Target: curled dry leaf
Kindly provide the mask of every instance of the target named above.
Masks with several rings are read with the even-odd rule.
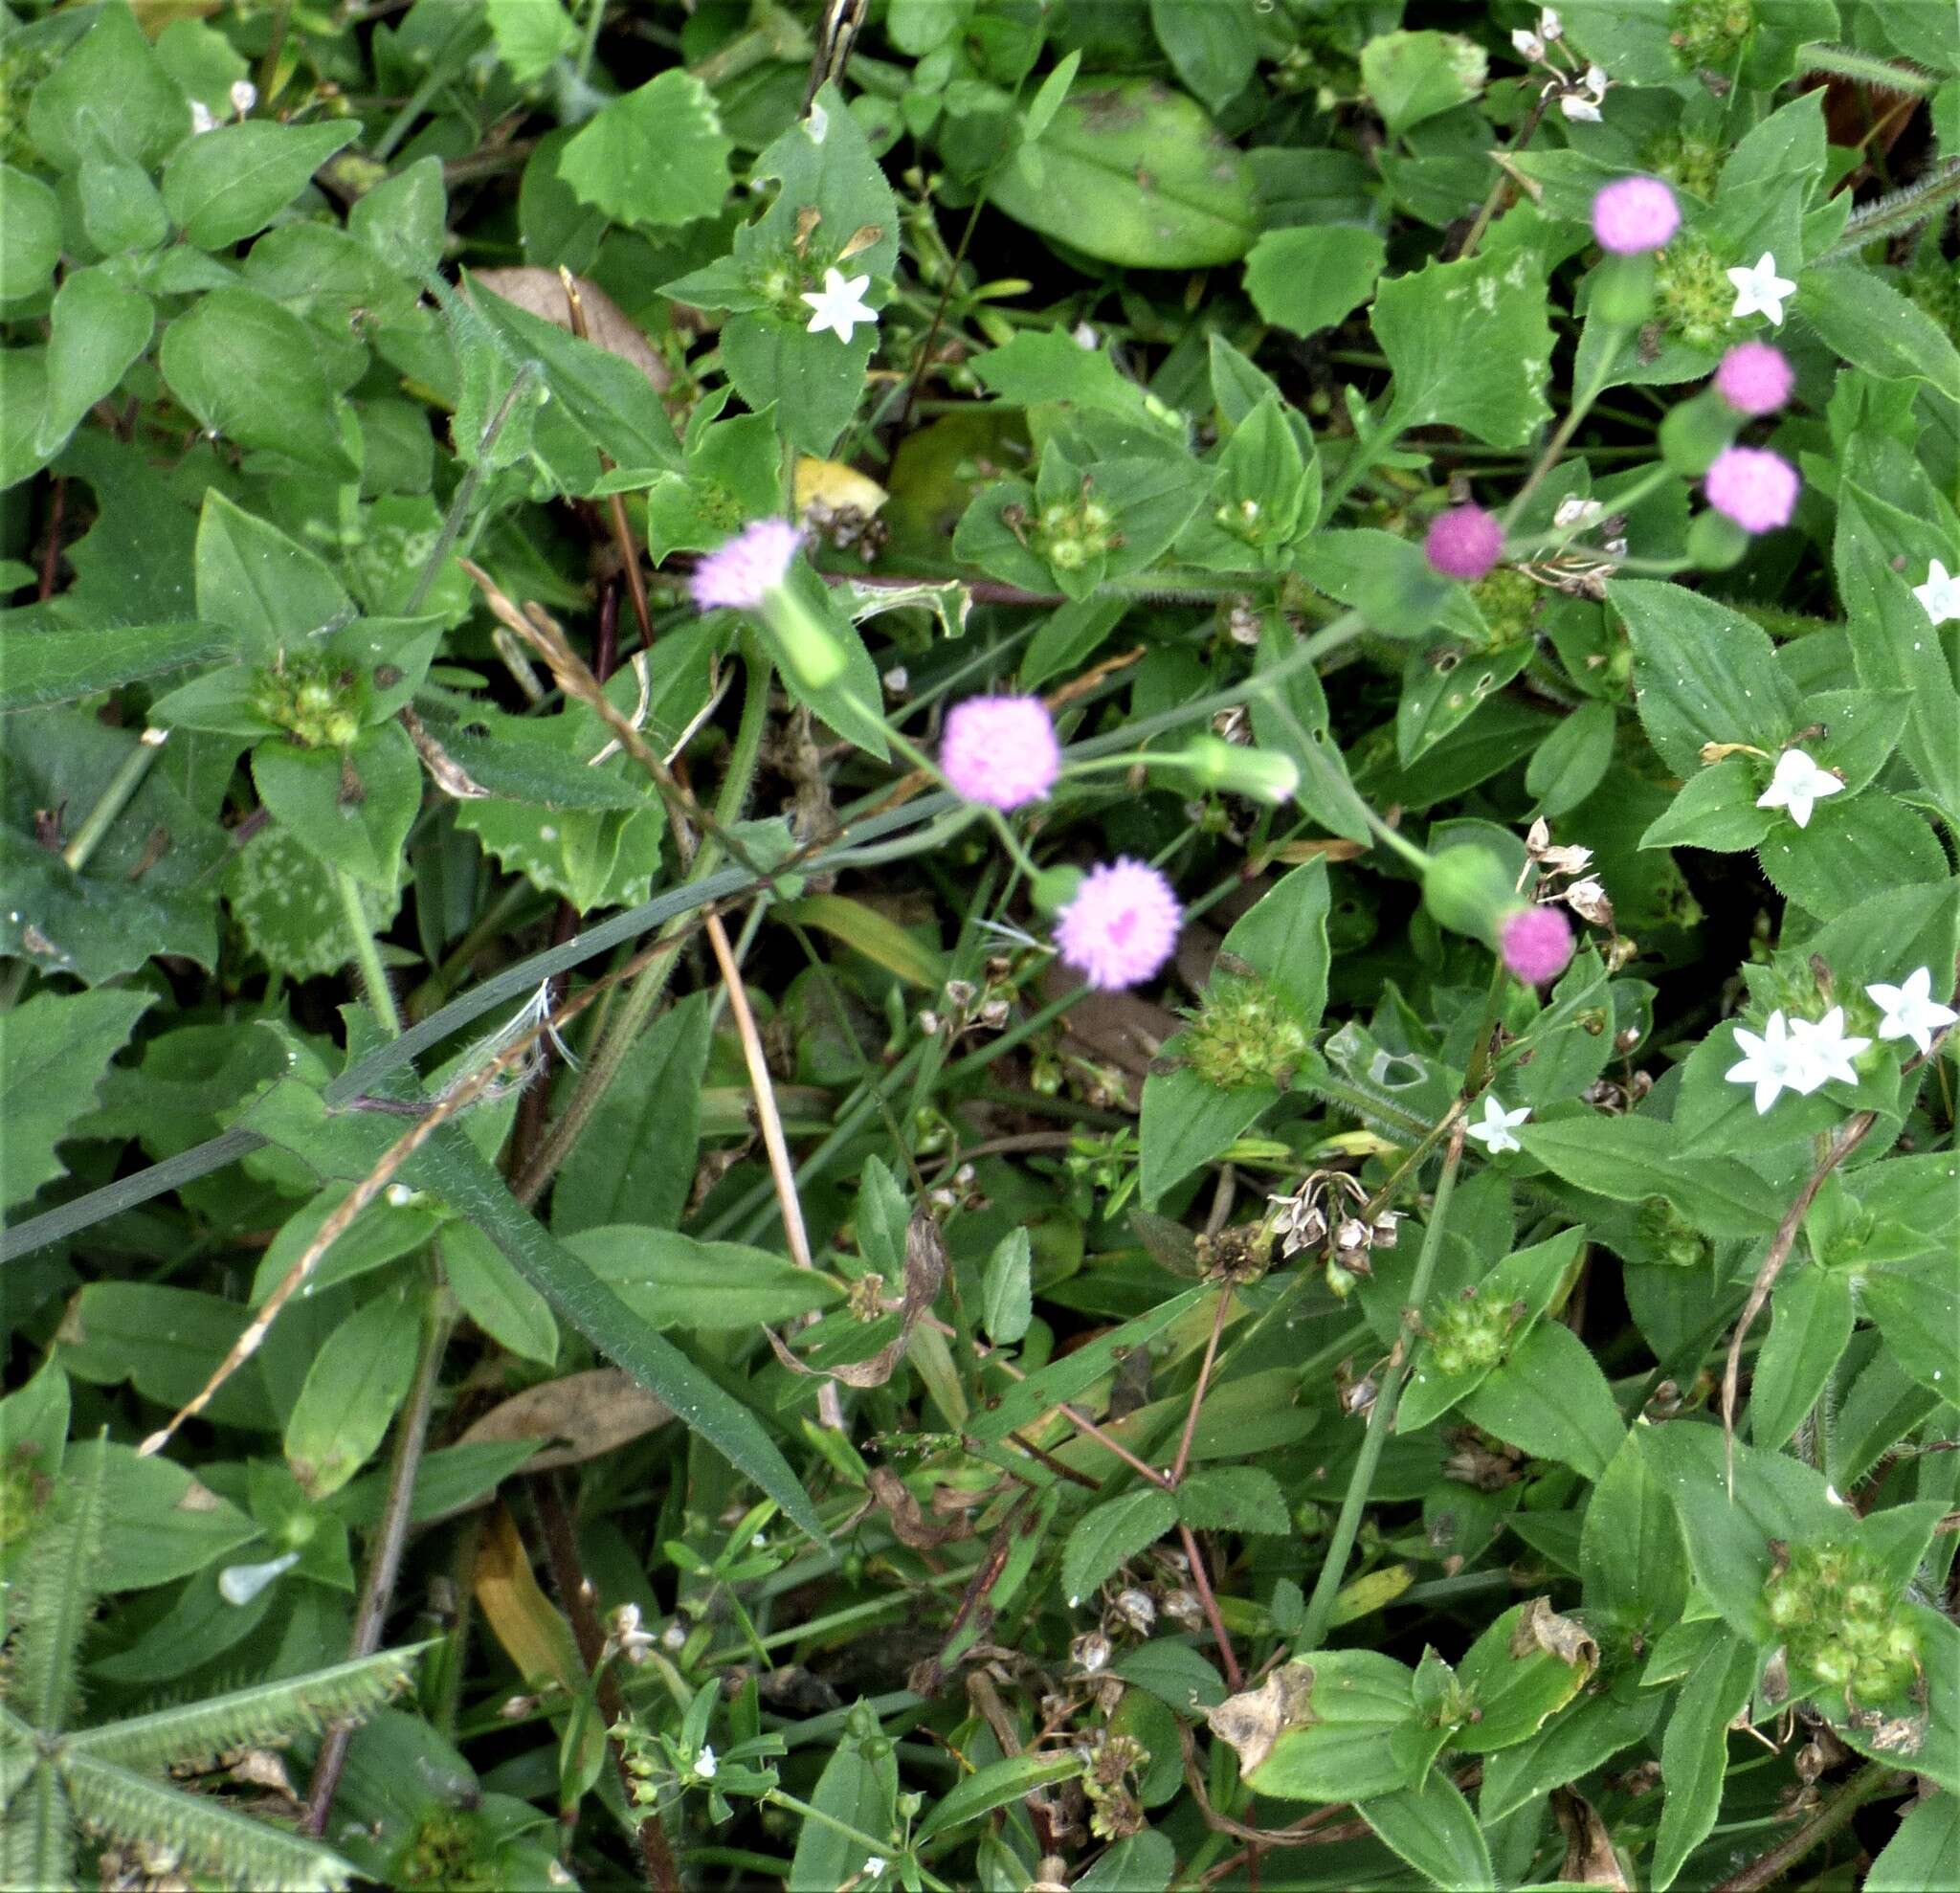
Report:
[[[672,371],[642,331],[597,284],[583,277],[573,278],[584,315],[587,337],[592,344],[632,363],[642,371],[656,391],[665,395],[672,384]],[[569,330],[573,327],[563,284],[556,270],[536,266],[471,270],[467,278],[530,314]]]
[[[1557,1788],[1551,1794],[1552,1808],[1568,1848],[1558,1878],[1561,1883],[1616,1889],[1620,1893],[1629,1893],[1629,1886],[1606,1827],[1590,1804],[1581,1796],[1568,1788]]]
[[[928,1524],[919,1502],[895,1472],[886,1467],[870,1468],[867,1478],[870,1490],[890,1522],[895,1534],[902,1544],[913,1549],[930,1549],[948,1542],[972,1535],[971,1524],[962,1520],[941,1525]]]
[[[1266,1759],[1278,1738],[1289,1728],[1305,1726],[1314,1719],[1309,1701],[1316,1675],[1312,1664],[1295,1661],[1273,1671],[1258,1688],[1234,1695],[1203,1712],[1214,1734],[1237,1752],[1241,1778],[1251,1775]]]
[[[1545,1597],[1532,1598],[1526,1606],[1510,1638],[1509,1651],[1513,1658],[1525,1658],[1538,1650],[1590,1672],[1596,1666],[1600,1653],[1596,1642],[1576,1620],[1555,1614]]]
[[[899,1333],[869,1359],[823,1369],[812,1369],[794,1355],[771,1328],[763,1329],[779,1361],[797,1375],[833,1379],[858,1389],[883,1385],[890,1378],[905,1349],[912,1329],[936,1298],[945,1278],[947,1255],[936,1222],[924,1212],[915,1212],[908,1225],[905,1249],[903,1295],[899,1309]]]
[[[671,1410],[621,1370],[607,1368],[579,1372],[533,1387],[502,1402],[465,1431],[459,1443],[534,1438],[546,1443],[525,1465],[526,1472],[544,1471],[594,1459],[655,1429],[672,1417]]]

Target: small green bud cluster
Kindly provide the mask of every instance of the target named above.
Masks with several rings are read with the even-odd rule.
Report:
[[[317,658],[286,657],[277,665],[260,673],[253,699],[259,713],[310,747],[346,747],[354,742],[362,728],[360,677],[351,667],[333,668]]]
[[[1764,1606],[1771,1624],[1783,1638],[1792,1659],[1831,1687],[1843,1689],[1849,1697],[1869,1703],[1894,1696],[1909,1686],[1920,1671],[1918,1632],[1901,1612],[1898,1591],[1869,1552],[1856,1544],[1800,1547],[1765,1588]]]
[[[1099,1837],[1109,1841],[1139,1832],[1145,1823],[1142,1809],[1131,1776],[1140,1776],[1149,1764],[1150,1754],[1133,1736],[1118,1733],[1103,1733],[1089,1755],[1080,1785],[1090,1807],[1090,1830]]]
[[[1532,579],[1515,568],[1501,566],[1470,587],[1471,593],[1490,631],[1490,648],[1495,649],[1525,641],[1532,636],[1544,592]]]
[[[1691,236],[1682,236],[1655,257],[1655,301],[1664,329],[1698,348],[1714,346],[1729,325],[1736,294],[1726,274],[1725,266],[1708,245]]]
[[[1670,133],[1650,143],[1643,157],[1642,168],[1678,186],[1682,191],[1705,201],[1713,200],[1726,150],[1716,142],[1683,133]]]
[[[1677,0],[1669,17],[1669,42],[1683,66],[1689,71],[1728,73],[1755,27],[1757,13],[1752,0]]]
[[[27,128],[28,108],[37,87],[60,60],[60,50],[46,41],[36,46],[10,49],[0,59],[0,161],[28,168],[39,162],[39,152]]]
[[[1638,1213],[1637,1223],[1640,1234],[1653,1245],[1660,1261],[1678,1267],[1696,1267],[1707,1261],[1711,1248],[1705,1236],[1681,1214],[1667,1199],[1658,1195],[1647,1200]]]
[[[1219,972],[1210,982],[1198,1009],[1185,1014],[1192,1021],[1183,1048],[1188,1064],[1207,1083],[1225,1091],[1267,1082],[1284,1088],[1308,1049],[1307,1036],[1288,1003],[1258,976]]]
[[[1493,1369],[1503,1362],[1510,1337],[1519,1318],[1519,1309],[1499,1291],[1471,1289],[1439,1315],[1429,1334],[1431,1363],[1439,1373],[1453,1375]]]
[[[1074,504],[1057,501],[1043,507],[1034,523],[1034,534],[1039,553],[1058,571],[1079,570],[1122,544],[1122,535],[1113,529],[1113,517],[1105,506],[1085,495]]]

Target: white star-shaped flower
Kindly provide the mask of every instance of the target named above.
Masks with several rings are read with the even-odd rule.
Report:
[[[862,1871],[862,1876],[865,1880],[874,1882],[882,1878],[888,1867],[888,1861],[881,1857],[872,1856],[866,1859]]]
[[[718,1771],[718,1760],[711,1746],[703,1746],[695,1759],[691,1770],[696,1778],[705,1780],[714,1778]]]
[[[1830,1080],[1857,1084],[1859,1076],[1850,1060],[1872,1045],[1869,1038],[1846,1036],[1843,1007],[1833,1007],[1819,1022],[1797,1018],[1790,1021],[1793,1074],[1789,1081],[1793,1088],[1807,1096]]]
[[[1936,626],[1960,617],[1960,574],[1949,574],[1941,560],[1929,562],[1927,577],[1924,585],[1913,588],[1913,594],[1925,609],[1931,623]]]
[[[1725,272],[1738,293],[1730,317],[1737,320],[1758,313],[1765,315],[1773,325],[1781,326],[1784,319],[1783,301],[1795,292],[1796,282],[1778,276],[1772,253],[1766,251],[1753,267],[1731,268]]]
[[[1930,997],[1931,975],[1929,968],[1922,966],[1910,974],[1901,987],[1878,982],[1865,987],[1865,993],[1880,1007],[1883,1015],[1878,1030],[1881,1040],[1909,1038],[1922,1055],[1930,1055],[1932,1034],[1960,1020],[1960,1013]]]
[[[861,299],[871,280],[868,275],[847,278],[834,266],[826,269],[822,290],[803,293],[800,298],[814,312],[806,327],[811,334],[832,329],[841,341],[848,343],[855,327],[861,323],[875,327],[880,318]]]
[[[1780,754],[1770,787],[1757,798],[1755,806],[1766,809],[1787,808],[1794,824],[1801,828],[1808,826],[1815,802],[1842,791],[1844,785],[1840,778],[1820,767],[1801,748],[1790,748]]]
[[[1782,1010],[1771,1012],[1760,1036],[1739,1025],[1734,1028],[1735,1042],[1745,1056],[1725,1073],[1726,1081],[1753,1085],[1755,1109],[1759,1115],[1766,1113],[1784,1088],[1806,1090],[1814,1087],[1799,1085],[1796,1079],[1801,1075],[1794,1063],[1796,1049],[1789,1037],[1788,1022]]]
[[[1507,1112],[1494,1094],[1486,1093],[1482,1102],[1482,1120],[1467,1126],[1466,1135],[1484,1145],[1488,1153],[1493,1155],[1522,1149],[1520,1142],[1512,1133],[1516,1126],[1523,1125],[1531,1115],[1528,1107]]]

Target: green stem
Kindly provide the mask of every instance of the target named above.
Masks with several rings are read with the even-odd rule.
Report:
[[[1862,247],[1880,238],[1893,236],[1927,219],[1960,194],[1960,160],[1951,160],[1945,166],[1860,209],[1848,220],[1840,241],[1815,260],[1827,265],[1853,258]]]
[[[868,1855],[885,1858],[887,1854],[902,1851],[892,1839],[880,1839],[779,1789],[771,1789],[761,1797],[765,1802],[800,1815],[804,1819],[816,1822],[866,1847]],[[951,1893],[945,1883],[921,1866],[921,1876],[925,1884],[944,1893]]]
[[[1902,1782],[1897,1772],[1882,1763],[1871,1762],[1824,1803],[1805,1826],[1745,1868],[1722,1882],[1713,1893],[1758,1893],[1781,1881],[1797,1861],[1847,1826],[1861,1806],[1886,1793],[1898,1792]]]
[[[137,746],[120,765],[92,810],[62,853],[62,860],[69,869],[79,872],[140,787],[159,754],[169,732],[157,728],[145,728]]]
[[[1938,78],[1910,65],[1904,65],[1822,42],[1806,45],[1799,52],[1799,71],[1825,73],[1853,79],[1872,87],[1912,97],[1928,98],[1940,87]]]
[[[590,0],[575,67],[575,77],[581,86],[587,84],[595,56],[596,45],[606,11],[608,0]]]
[[[1322,511],[1324,518],[1330,517],[1335,507],[1393,445],[1401,430],[1395,422],[1392,404],[1383,417],[1381,425],[1362,442],[1358,442],[1344,463],[1324,501]]]
[[[1323,1646],[1347,1563],[1356,1539],[1372,1481],[1391,1431],[1406,1370],[1406,1360],[1440,1250],[1440,1236],[1447,1215],[1462,1151],[1462,1134],[1459,1126],[1452,1135],[1409,1293],[1409,1301],[1393,1352],[1369,1415],[1365,1436],[1309,1602],[1297,1649],[1309,1653]]]
[[[347,871],[337,866],[332,871],[345,920],[353,959],[367,1001],[390,1037],[399,1036],[402,1026],[362,901],[359,885]]]
[[[1595,401],[1604,390],[1615,364],[1627,330],[1610,325],[1605,330],[1601,351],[1589,385],[1575,394],[1566,415],[1547,444],[1546,449],[1506,509],[1503,524],[1507,535],[1528,501],[1557,462]]]

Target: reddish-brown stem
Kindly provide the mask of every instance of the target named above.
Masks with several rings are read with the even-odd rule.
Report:
[[[1242,1687],[1242,1676],[1212,1587],[1203,1554],[1191,1528],[1180,1523],[1179,1531],[1200,1602],[1217,1644],[1228,1685],[1235,1694]]]
[[[1221,1287],[1213,1324],[1177,1452],[1169,1476],[1172,1486],[1181,1481],[1189,1461],[1197,1422],[1217,1351],[1223,1325],[1232,1298],[1231,1284],[1227,1283]]]

